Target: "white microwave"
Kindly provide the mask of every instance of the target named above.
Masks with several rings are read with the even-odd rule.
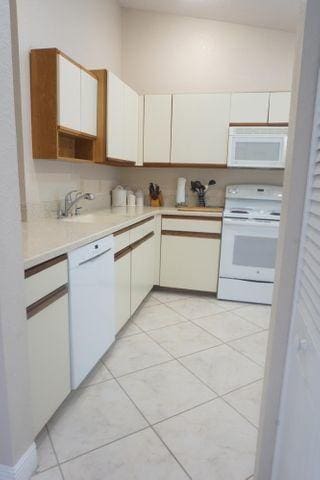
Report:
[[[274,127],[270,126],[256,127],[251,127],[241,126],[239,127],[230,127],[229,130],[228,156],[227,165],[231,167],[262,168],[284,168],[286,156],[288,131],[288,127]]]

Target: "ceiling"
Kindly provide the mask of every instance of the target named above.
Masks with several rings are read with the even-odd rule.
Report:
[[[164,13],[168,13],[201,18],[207,18],[222,21],[244,24],[255,26],[292,31],[296,29],[300,0],[118,0],[123,7]]]

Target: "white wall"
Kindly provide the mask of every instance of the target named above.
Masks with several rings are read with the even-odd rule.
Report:
[[[291,33],[209,20],[132,10],[124,10],[123,15],[123,40],[122,68],[124,79],[141,93],[241,91],[290,90],[295,40],[295,35]]]
[[[29,61],[29,52],[31,48],[57,47],[89,69],[98,68],[109,68],[121,76],[121,10],[115,0],[17,0],[21,73],[21,82],[24,146],[24,157],[26,188],[26,202],[31,217],[46,214],[52,214],[52,210],[57,208],[57,204],[67,191],[73,188],[93,191],[102,194],[97,196],[96,204],[104,204],[108,203],[109,196],[104,194],[115,183],[116,171],[105,166],[69,164],[61,162],[32,160],[30,104]]]
[[[0,78],[0,151],[1,165],[0,188],[0,343],[0,478],[15,478],[11,469],[30,446],[33,440],[31,427],[28,385],[27,358],[27,325],[25,307],[21,228],[19,210],[19,190],[15,109],[19,109],[19,103],[14,96],[12,53],[17,54],[16,30],[16,22],[14,12],[14,0],[1,0],[0,5],[0,55],[1,59]],[[12,31],[10,25],[10,13],[12,17]],[[31,463],[30,470],[37,465]],[[36,461],[35,452],[32,460]]]

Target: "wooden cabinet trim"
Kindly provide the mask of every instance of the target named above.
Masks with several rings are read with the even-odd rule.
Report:
[[[114,166],[122,166],[126,167],[129,166],[133,167],[136,165],[134,161],[120,159],[109,157],[107,157],[104,163],[107,165]]]
[[[288,127],[289,124],[285,122],[281,123],[282,122],[276,123],[237,123],[233,122],[228,124],[231,127]]]
[[[39,264],[26,270],[25,271],[25,278],[31,277],[32,276],[55,265],[66,260],[67,260],[67,254],[64,254],[59,256],[42,263]]]
[[[146,167],[149,168],[227,168],[227,163],[216,164],[206,163],[196,163],[198,164],[190,163],[171,163],[173,162],[167,163],[153,163],[149,162],[151,163],[145,163],[141,166],[136,168]]]
[[[96,138],[96,136],[83,132],[66,127],[58,125],[57,128],[58,132],[60,132],[64,133],[73,137],[75,136],[77,137],[86,138],[91,140],[95,140]]]
[[[114,261],[117,262],[117,261],[131,252],[131,246],[128,246],[119,251],[115,254],[114,255]]]
[[[146,235],[132,244],[130,246],[131,250],[133,250],[135,249],[148,240],[154,236],[154,232],[150,232],[150,233]]]
[[[138,222],[127,227],[125,227],[113,233],[113,236],[117,236],[122,234],[146,223],[153,220],[154,218],[154,216],[147,218]]]
[[[188,237],[199,238],[216,239],[220,239],[222,234],[218,233],[196,232],[190,231],[184,231],[166,230],[162,230],[161,234],[164,235],[169,236]]]
[[[189,215],[182,215],[176,214],[178,215],[162,215],[162,218],[169,219],[193,220],[210,221],[217,221],[221,222],[222,221],[222,217],[218,216],[209,216]]]
[[[29,319],[46,308],[53,303],[68,293],[68,286],[69,285],[65,284],[32,304],[31,305],[27,307],[26,312],[27,310],[27,319]]]

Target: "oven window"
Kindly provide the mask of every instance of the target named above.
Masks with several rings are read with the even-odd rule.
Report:
[[[275,266],[276,257],[277,239],[273,238],[253,236],[236,235],[234,239],[233,260],[234,265],[249,267],[268,268],[274,268]]]
[[[238,161],[250,161],[254,162],[258,161],[279,162],[281,146],[281,144],[279,141],[275,142],[258,142],[242,141],[236,143],[235,150],[235,159]]]

